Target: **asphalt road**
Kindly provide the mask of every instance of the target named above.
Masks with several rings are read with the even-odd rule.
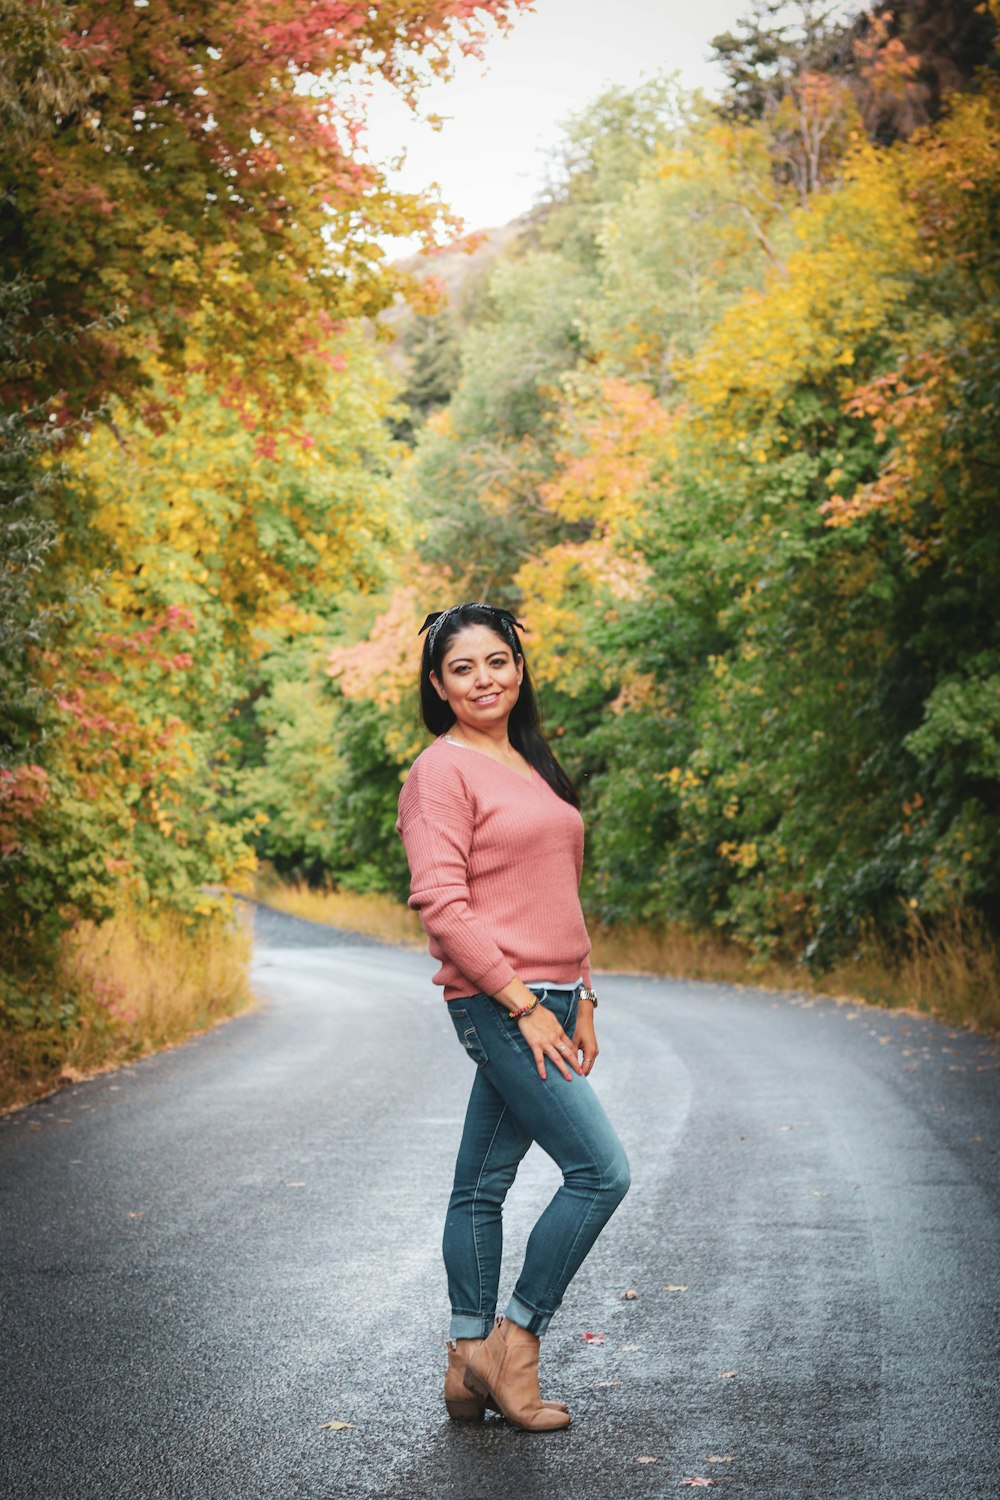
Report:
[[[255,1011],[185,1046],[82,1084],[0,1122],[1,1496],[19,1500],[420,1500],[657,1500],[701,1477],[732,1498],[1000,1496],[998,1293],[1000,1202],[997,1046],[914,1017],[713,984],[602,976],[599,1034],[603,1051],[593,1078],[632,1158],[634,1189],[578,1276],[544,1345],[543,1386],[573,1406],[569,1432],[543,1437],[514,1432],[498,1417],[476,1427],[448,1423],[440,1399],[446,1303],[438,1237],[471,1068],[430,985],[427,957],[262,914]],[[551,1163],[532,1151],[508,1203],[510,1267],[556,1179]]]

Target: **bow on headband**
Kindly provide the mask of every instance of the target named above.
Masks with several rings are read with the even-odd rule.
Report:
[[[475,602],[473,607],[488,611],[495,619],[500,632],[509,643],[516,656],[522,654],[515,630],[525,628],[511,612],[488,604]],[[441,628],[448,617],[467,606],[460,604],[439,612],[432,612],[427,615],[418,634],[422,634],[429,629],[429,647],[433,652],[434,643]]]

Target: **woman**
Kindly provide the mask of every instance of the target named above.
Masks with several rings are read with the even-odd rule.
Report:
[[[412,872],[410,906],[419,912],[458,1037],[476,1066],[444,1232],[443,1248],[452,1310],[444,1401],[453,1420],[481,1419],[488,1404],[518,1427],[541,1433],[567,1427],[571,1418],[564,1404],[541,1401],[538,1376],[539,1343],[573,1276],[629,1187],[628,1163],[620,1143],[587,1079],[598,1054],[588,960],[590,946],[578,895],[584,830],[573,787],[543,738],[514,616],[486,604],[464,603],[427,618],[420,684],[423,721],[438,738],[417,757],[400,795],[398,825]],[[561,1167],[564,1181],[530,1234],[523,1267],[503,1319],[495,1320],[501,1257],[503,1201],[531,1141],[536,1141]]]

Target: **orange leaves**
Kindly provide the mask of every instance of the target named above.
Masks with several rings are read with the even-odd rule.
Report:
[[[200,341],[213,386],[241,374],[269,411],[287,405],[292,389],[323,374],[308,348],[323,312],[372,313],[386,305],[407,276],[384,265],[378,235],[419,233],[432,242],[442,214],[432,195],[396,193],[363,151],[364,85],[380,75],[414,101],[426,66],[445,72],[454,50],[474,48],[490,20],[503,26],[524,0],[394,0],[374,6],[323,0],[250,0],[239,6],[201,0],[185,26],[168,0],[114,7],[83,1],[60,12],[62,24],[46,42],[58,80],[38,109],[31,152],[3,150],[12,164],[19,270],[41,289],[40,308],[71,324],[88,325],[96,314],[128,305],[129,322],[87,333],[71,362],[57,354],[50,372],[53,388],[68,384],[70,407],[92,409],[108,391],[129,401],[142,385],[140,365],[152,355],[174,370],[183,365],[189,341]],[[36,58],[16,57],[11,87],[38,91]],[[330,85],[348,74],[350,88]]]
[[[582,622],[599,611],[610,616],[617,601],[636,600],[648,575],[648,567],[638,553],[617,551],[608,534],[587,542],[558,544],[523,564],[514,577],[523,599],[523,615],[530,630],[532,675],[540,682],[557,682],[572,694],[580,680],[605,669],[601,654],[589,641]]]
[[[327,674],[336,679],[346,697],[368,697],[384,708],[398,704],[406,690],[412,688],[420,653],[419,626],[426,611],[427,592],[414,583],[397,587],[391,594],[387,609],[377,617],[367,637],[351,645],[333,647],[327,658]]]
[[[927,452],[946,450],[944,428],[950,409],[955,377],[944,356],[926,350],[894,369],[853,390],[843,407],[853,417],[871,421],[876,442],[883,446],[893,441],[877,478],[846,497],[837,491],[819,507],[829,527],[845,526],[877,510],[891,512],[897,520],[906,521],[912,513]],[[838,483],[840,476],[836,470],[830,477],[832,485]]]
[[[915,414],[924,415],[936,410],[940,404],[940,388],[948,373],[942,357],[925,351],[916,357],[908,366],[877,377],[866,386],[858,388],[845,403],[845,410],[854,417],[871,417],[877,441],[885,442],[890,427],[904,428]]]
[[[568,521],[591,520],[605,533],[638,518],[642,508],[643,492],[657,463],[661,462],[670,426],[669,414],[645,385],[609,378],[601,388],[601,406],[584,427],[574,451],[557,455],[562,468],[556,479],[541,488],[543,497],[552,510]]]
[[[864,34],[852,41],[858,68],[862,113],[866,128],[874,132],[880,120],[888,117],[896,130],[905,133],[926,119],[925,92],[920,82],[920,58],[909,52],[901,39],[890,35],[892,12],[880,14],[873,9],[867,16]]]
[[[588,541],[560,543],[522,564],[514,579],[523,597],[523,612],[532,632],[531,668],[539,682],[558,682],[572,693],[576,683],[605,669],[601,657],[588,643],[581,623],[596,613],[612,615],[618,604],[639,599],[650,569],[635,546],[654,475],[664,462],[672,419],[646,386],[610,378],[601,385],[600,398],[564,415],[564,435],[576,428],[574,442],[556,456],[560,467],[555,479],[541,488],[548,506],[567,522],[590,522],[594,530]],[[633,678],[621,688],[637,701],[649,693],[650,679]]]
[[[386,609],[377,616],[367,636],[349,645],[335,646],[327,656],[327,674],[337,681],[345,697],[365,699],[376,704],[384,714],[387,749],[403,764],[414,757],[426,738],[418,713],[415,688],[422,646],[419,630],[428,609],[453,603],[457,585],[446,580],[436,571],[412,559],[402,570],[410,581],[397,586],[391,593]]]
[[[31,822],[50,797],[50,787],[48,775],[44,768],[34,763],[0,768],[0,857],[6,858],[18,852],[25,825]]]
[[[816,70],[806,70],[797,78],[793,87],[776,108],[769,123],[775,157],[786,168],[799,193],[800,201],[804,207],[809,198],[831,182],[847,148],[852,126],[858,121],[852,94],[844,80]]]

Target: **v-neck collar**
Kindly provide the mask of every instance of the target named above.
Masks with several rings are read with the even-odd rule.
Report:
[[[538,774],[534,767],[530,767],[530,774],[527,778],[518,770],[483,751],[479,750],[475,747],[453,739],[445,734],[439,737],[441,741],[457,748],[463,749],[490,761],[501,769],[514,775],[526,785],[532,784]]]

